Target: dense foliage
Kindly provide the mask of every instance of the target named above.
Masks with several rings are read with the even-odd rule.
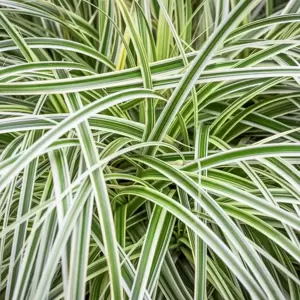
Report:
[[[59,299],[129,299],[210,300],[214,299],[295,300],[300,298],[300,206],[300,95],[299,91],[300,59],[300,1],[243,0],[0,0],[0,299],[28,300]]]

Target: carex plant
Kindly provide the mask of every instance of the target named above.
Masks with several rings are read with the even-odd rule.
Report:
[[[0,0],[0,299],[15,300],[73,299],[150,300],[234,300],[295,300],[300,298],[300,175],[299,171],[300,159],[300,1],[294,0]]]

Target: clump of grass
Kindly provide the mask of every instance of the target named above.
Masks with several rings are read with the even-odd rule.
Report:
[[[181,300],[228,299],[298,299],[300,292],[299,268],[300,264],[299,230],[300,226],[300,162],[299,41],[300,1],[250,0],[217,0],[203,1],[181,0],[47,0],[2,0],[0,4],[0,173],[0,291],[1,299],[133,299]]]

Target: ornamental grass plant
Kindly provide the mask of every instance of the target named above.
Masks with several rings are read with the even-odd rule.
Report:
[[[300,300],[300,66],[300,0],[0,0],[0,299],[13,300],[124,300]]]

